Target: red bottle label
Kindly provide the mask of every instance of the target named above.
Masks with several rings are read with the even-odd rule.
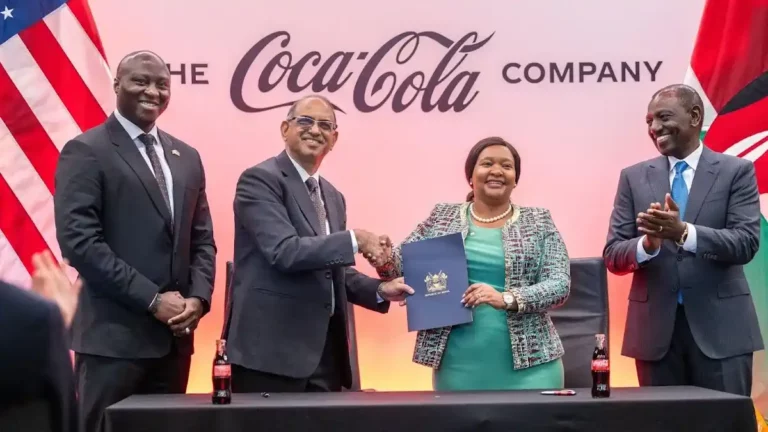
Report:
[[[215,378],[229,378],[231,375],[231,366],[229,365],[215,365],[214,367],[213,374]]]
[[[601,372],[606,372],[610,370],[609,364],[609,360],[607,359],[594,359],[596,360],[592,360],[591,367],[592,371]]]

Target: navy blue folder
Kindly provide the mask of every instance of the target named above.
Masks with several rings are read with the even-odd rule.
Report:
[[[466,257],[463,240],[461,233],[457,233],[404,244],[401,250],[404,282],[414,289],[414,294],[407,298],[407,310],[408,332],[469,323],[473,320],[472,310],[461,303],[462,296],[469,286]]]

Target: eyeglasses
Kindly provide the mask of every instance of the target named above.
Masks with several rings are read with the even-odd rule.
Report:
[[[320,129],[327,132],[334,131],[338,126],[333,122],[325,120],[315,120],[314,118],[307,116],[296,116],[288,119],[289,122],[295,120],[297,125],[302,128],[307,129],[311,129],[316,123]]]

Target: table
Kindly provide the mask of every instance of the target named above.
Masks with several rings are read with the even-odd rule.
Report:
[[[657,387],[653,388],[614,388],[609,399],[592,399],[589,389],[576,389],[576,396],[545,396],[536,391],[439,393],[435,392],[363,392],[288,394],[234,394],[231,405],[211,405],[210,395],[134,395],[110,407],[106,411],[107,431],[111,432],[280,431],[378,432],[388,431],[441,432],[464,431],[640,431],[644,432],[681,431],[754,432],[756,428],[753,404],[749,398],[693,387]]]

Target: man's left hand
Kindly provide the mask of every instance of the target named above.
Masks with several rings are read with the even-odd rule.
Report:
[[[191,334],[193,330],[197,327],[199,319],[202,315],[203,309],[202,303],[200,299],[194,297],[185,299],[185,308],[183,312],[175,317],[171,318],[168,323],[175,336],[179,337]]]
[[[411,287],[404,283],[404,277],[400,277],[381,284],[378,291],[379,295],[386,301],[400,301],[402,306],[407,296],[414,294],[414,291]]]
[[[639,228],[644,234],[655,237],[677,241],[681,238],[686,228],[686,224],[680,220],[679,213],[679,207],[671,198],[670,193],[665,196],[665,210],[655,209],[650,209],[645,213],[641,213],[638,217],[648,224],[643,225],[657,227],[652,230],[641,225]]]

